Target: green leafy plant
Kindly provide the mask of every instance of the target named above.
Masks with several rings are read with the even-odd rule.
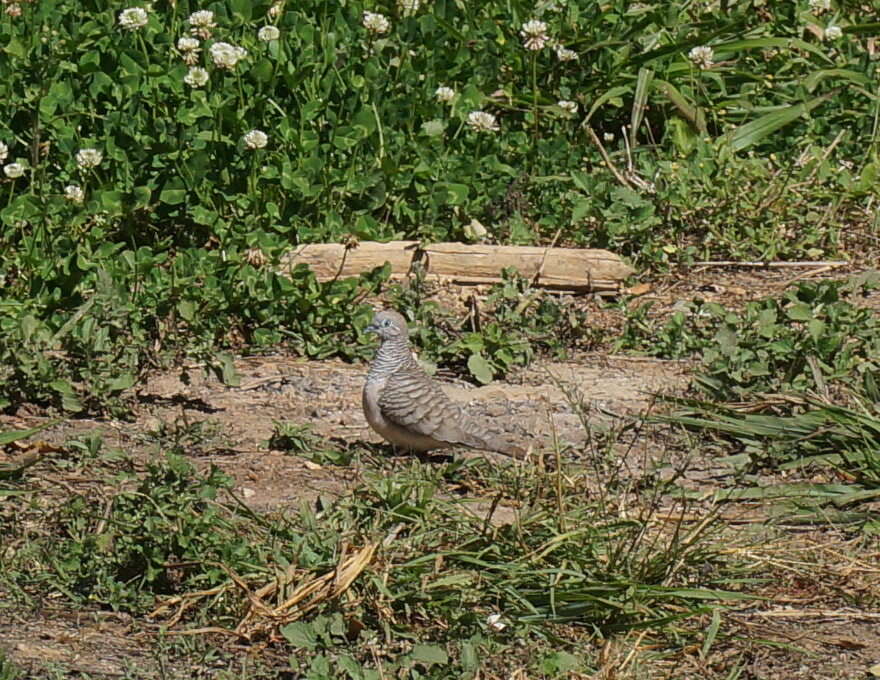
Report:
[[[23,677],[22,672],[13,662],[6,658],[4,653],[0,651],[0,680],[17,680],[22,677]]]
[[[391,291],[392,305],[410,317],[412,341],[423,350],[425,359],[451,369],[485,384],[510,373],[517,368],[527,366],[536,355],[563,356],[568,349],[591,340],[586,314],[571,298],[557,297],[533,287],[512,268],[503,272],[503,281],[492,286],[487,298],[487,311],[472,314],[462,322],[435,302],[427,299],[427,287],[423,277],[418,274],[405,286],[399,286]]]
[[[709,522],[671,532],[651,525],[651,506],[631,507],[625,520],[609,505],[583,503],[582,474],[558,484],[548,483],[548,473],[457,462],[434,470],[417,464],[366,479],[349,494],[318,509],[305,505],[294,515],[254,513],[231,497],[232,479],[213,468],[200,473],[180,455],[169,453],[150,462],[142,474],[122,461],[99,456],[89,464],[105,478],[92,494],[69,493],[41,522],[40,530],[4,557],[3,581],[37,598],[52,593],[75,603],[88,602],[136,614],[158,609],[168,617],[186,602],[173,619],[235,627],[259,588],[280,575],[321,576],[339,569],[341,546],[382,545],[381,554],[350,584],[353,606],[328,598],[316,602],[310,616],[280,632],[312,660],[319,654],[338,653],[342,644],[363,663],[375,634],[419,635],[420,652],[406,646],[394,650],[395,664],[429,663],[447,643],[460,654],[490,633],[502,643],[554,623],[575,623],[613,631],[662,622],[704,610],[704,601],[744,597],[722,589],[727,573],[699,588],[687,586],[689,574],[719,560]],[[500,498],[516,499],[522,510],[512,522],[494,526],[445,491],[474,483],[491,483]],[[14,495],[3,511],[23,511],[28,500]],[[273,629],[285,619],[268,617],[266,625]]]
[[[70,596],[98,602],[121,610],[142,612],[153,606],[156,595],[171,594],[190,587],[210,587],[226,577],[222,564],[241,570],[256,557],[245,536],[236,534],[234,517],[229,518],[217,503],[218,493],[231,487],[231,479],[214,468],[204,477],[198,476],[190,463],[175,453],[148,465],[146,476],[109,498],[77,497],[57,511],[55,522],[61,548],[46,546],[51,571],[41,577]]]
[[[358,1],[331,12],[314,0],[292,5],[219,0],[206,9],[184,0],[164,7],[130,7],[133,24],[107,0],[94,0],[85,9],[54,0],[20,3],[0,23],[0,152],[4,166],[0,208],[0,408],[31,401],[71,411],[125,411],[147,369],[191,357],[231,384],[236,380],[231,351],[286,343],[304,356],[360,358],[365,349],[354,340],[368,310],[359,303],[378,281],[318,283],[301,269],[279,276],[280,256],[295,243],[395,238],[457,239],[474,218],[484,221],[489,241],[610,247],[649,267],[714,255],[757,258],[817,257],[836,252],[873,219],[869,202],[877,173],[875,63],[864,57],[870,25],[849,5],[832,17],[796,2],[758,12],[732,3],[711,14],[685,3],[610,4],[561,8],[488,2],[477,8],[437,2],[390,13],[380,32],[364,24],[364,12],[378,9]],[[459,323],[448,329],[458,344],[442,361],[483,381],[524,364],[543,339],[515,335],[509,323],[488,321],[464,334]],[[542,326],[556,316],[548,302],[535,305]],[[206,27],[190,24],[195,10],[212,12]],[[522,26],[539,21],[527,46]]]
[[[320,464],[346,465],[350,464],[353,456],[351,452],[331,445],[325,438],[313,432],[310,424],[298,424],[286,422],[275,422],[274,430],[268,442],[269,448],[286,451]]]
[[[870,278],[850,281],[826,281],[799,284],[787,290],[780,296],[747,303],[743,311],[733,312],[718,304],[698,300],[688,305],[688,310],[676,312],[657,329],[647,316],[650,306],[638,307],[629,317],[617,349],[638,348],[656,356],[676,358],[699,353],[701,365],[694,384],[714,399],[741,399],[754,392],[823,390],[833,383],[856,384],[866,375],[878,370],[876,357],[880,356],[880,327],[872,310],[858,304],[853,298],[877,286]]]
[[[89,255],[94,258],[83,272],[64,273],[80,256],[46,266],[46,278],[54,284],[22,303],[14,286],[0,295],[0,354],[5,378],[0,385],[0,407],[25,401],[54,405],[69,411],[125,409],[145,371],[155,367],[179,362],[183,355],[199,359],[226,384],[234,384],[237,380],[230,350],[245,342],[258,348],[285,343],[302,355],[318,358],[334,354],[353,358],[366,355],[366,348],[352,341],[371,310],[359,301],[387,277],[384,268],[363,278],[319,283],[304,266],[294,270],[291,278],[248,262],[246,254],[231,255],[195,249],[182,252],[170,259],[142,248],[136,252],[116,248]],[[134,289],[126,286],[131,276],[139,283]]]

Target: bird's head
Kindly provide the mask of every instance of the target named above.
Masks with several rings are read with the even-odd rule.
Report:
[[[368,332],[376,333],[382,341],[400,338],[408,338],[408,327],[406,321],[402,315],[395,311],[391,310],[381,310],[376,313],[371,322],[364,330]]]

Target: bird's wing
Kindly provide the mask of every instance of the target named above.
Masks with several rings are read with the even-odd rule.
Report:
[[[482,443],[477,436],[464,428],[461,410],[443,391],[440,386],[417,366],[409,365],[403,367],[391,375],[386,382],[379,399],[379,406],[385,418],[414,433],[434,438],[438,441],[469,446],[480,447]]]

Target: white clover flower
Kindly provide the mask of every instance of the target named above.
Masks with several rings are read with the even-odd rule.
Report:
[[[243,135],[243,140],[247,148],[253,150],[264,148],[268,142],[268,137],[265,132],[258,129],[254,129]]]
[[[280,36],[280,31],[275,25],[267,25],[260,28],[258,32],[258,38],[262,41],[268,42],[274,40],[278,40]]]
[[[455,98],[456,94],[452,88],[445,86],[439,86],[435,92],[435,95],[439,102],[446,103],[451,102]]]
[[[8,153],[8,148],[6,144],[0,141],[0,164],[7,159]]]
[[[200,42],[197,38],[185,37],[181,37],[177,43],[177,49],[181,52],[184,63],[192,66],[198,62],[201,49],[199,48]]]
[[[207,10],[199,10],[191,14],[186,21],[191,25],[190,32],[206,40],[211,37],[211,29],[215,28],[214,15],[213,11]]]
[[[83,148],[76,153],[76,161],[80,168],[86,169],[96,167],[102,162],[103,156],[102,152],[94,148]]]
[[[501,621],[501,614],[496,613],[488,616],[486,622],[489,628],[496,632],[500,632],[506,628],[506,624]]]
[[[538,20],[530,20],[522,25],[520,34],[524,41],[524,48],[531,51],[537,51],[542,49],[549,40],[546,23]]]
[[[282,14],[283,10],[284,4],[283,0],[278,0],[272,4],[267,13],[270,18],[276,18]]]
[[[182,52],[191,52],[199,49],[200,44],[200,40],[192,37],[184,36],[177,41],[177,49]]]
[[[224,42],[216,42],[211,46],[210,51],[214,64],[220,68],[230,69],[234,68],[239,61],[247,57],[247,51],[243,48]]]
[[[204,68],[198,67],[191,67],[188,72],[183,78],[184,83],[194,88],[199,88],[204,86],[209,80],[209,74]]]
[[[468,114],[467,123],[472,129],[479,132],[494,131],[498,131],[499,127],[497,123],[496,117],[492,114],[482,111],[474,111]]]
[[[484,225],[476,219],[472,219],[469,224],[465,225],[463,230],[465,237],[472,241],[477,241],[483,239],[488,233],[488,232]]]
[[[576,102],[568,100],[559,100],[556,105],[561,109],[568,115],[572,116],[577,113],[578,109],[578,105]]]
[[[65,186],[64,190],[65,198],[74,203],[82,203],[84,200],[84,190],[80,186],[73,184]]]
[[[830,25],[824,29],[824,40],[836,40],[842,37],[843,33],[841,27],[836,25]]]
[[[830,10],[831,5],[830,0],[809,0],[809,6],[811,10],[817,14]]]
[[[26,169],[24,165],[20,163],[14,162],[4,166],[4,171],[5,175],[11,179],[15,179],[20,177],[24,174]]]
[[[714,52],[712,48],[708,46],[698,46],[691,49],[688,54],[689,59],[702,70],[706,70],[712,67],[713,64]]]
[[[570,49],[566,48],[560,44],[556,46],[555,50],[558,60],[564,62],[570,61],[574,61],[578,59],[578,54],[574,51]]]
[[[118,22],[121,28],[131,31],[140,29],[147,25],[148,21],[148,15],[145,9],[138,7],[123,9],[118,16]]]
[[[12,17],[19,17],[22,13],[22,9],[20,3],[12,2],[6,6],[5,10],[4,10],[6,14]]]
[[[421,4],[421,0],[398,0],[398,6],[403,16],[409,16],[417,12]]]
[[[363,14],[362,24],[368,31],[377,35],[387,33],[390,29],[390,21],[382,14],[365,11]]]

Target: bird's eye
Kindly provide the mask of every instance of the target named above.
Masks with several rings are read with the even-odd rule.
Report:
[[[384,320],[383,320],[382,324],[384,327],[388,327],[392,324],[391,323],[390,319],[386,319]]]

